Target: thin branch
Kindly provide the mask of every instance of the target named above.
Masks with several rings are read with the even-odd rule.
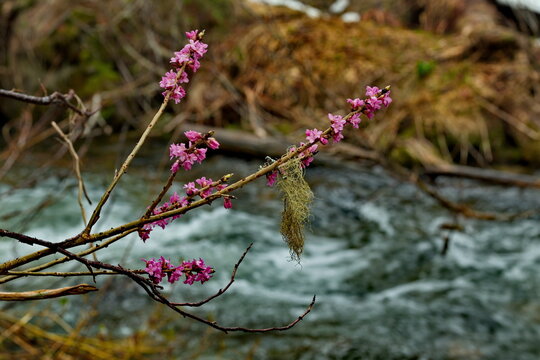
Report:
[[[15,275],[19,277],[31,276],[52,277],[68,277],[83,276],[106,275],[124,275],[118,272],[112,271],[104,271],[82,272],[45,272],[23,271],[9,271],[0,274],[1,275]],[[139,274],[146,274],[145,270],[129,270],[128,268],[127,272],[128,271]]]
[[[84,224],[86,225],[87,221],[86,217],[86,213],[82,202],[83,194],[88,201],[91,205],[91,202],[87,193],[81,173],[80,168],[80,160],[78,155],[71,141],[67,135],[60,129],[56,122],[52,121],[51,124],[58,133],[62,138],[67,145],[70,152],[73,158],[73,164],[78,183],[78,202],[81,212]]]
[[[67,107],[78,114],[82,116],[87,117],[94,113],[91,111],[78,109],[80,108],[74,105],[69,101],[76,96],[75,92],[71,90],[66,94],[62,94],[58,92],[55,92],[48,96],[39,97],[30,95],[23,93],[11,90],[0,89],[0,96],[6,97],[23,102],[39,105],[47,105],[58,104]]]
[[[92,247],[76,254],[79,256],[84,256],[90,254],[92,254],[97,251],[108,246],[135,231],[135,228],[119,235]],[[28,269],[26,271],[30,272],[34,272],[46,269],[64,262],[71,260],[70,258],[66,256]],[[0,278],[0,284],[9,282],[19,277],[19,275],[11,275]],[[41,250],[44,251],[49,251],[51,255],[54,253],[51,249]],[[5,231],[0,229],[0,236],[5,236],[10,237],[7,235],[2,235],[2,231]]]

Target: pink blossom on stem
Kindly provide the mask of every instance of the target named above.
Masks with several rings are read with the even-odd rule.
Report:
[[[176,173],[179,169],[180,163],[179,161],[175,161],[172,165],[170,169],[172,173]]]
[[[172,284],[179,280],[183,274],[183,266],[180,265],[180,266],[174,268],[168,275],[168,282]]]
[[[170,60],[170,64],[176,69],[186,69],[186,66],[195,72],[200,68],[200,60],[207,51],[208,45],[200,40],[202,37],[198,30],[194,30],[185,33],[189,41],[180,51],[174,52],[174,56]],[[189,82],[188,74],[184,71],[180,74],[179,74],[173,70],[167,72],[160,83],[160,86],[166,90],[162,93],[165,97],[169,92],[171,98],[177,104],[185,97],[186,93],[180,84]]]
[[[278,175],[278,171],[276,170],[273,171],[266,174],[267,184],[267,186],[271,187],[276,183]]]
[[[360,114],[358,113],[354,113],[348,120],[349,123],[355,128],[359,128],[359,125],[361,121]]]
[[[138,230],[138,234],[139,236],[143,241],[144,242],[149,239],[152,228],[147,226],[149,225],[147,224],[143,226],[143,228]]]
[[[196,158],[198,163],[200,163],[206,158],[206,154],[207,150],[206,148],[197,148],[199,149],[195,149],[193,153],[194,154]]]
[[[151,280],[156,284],[160,283],[165,276],[165,272],[171,268],[170,260],[164,259],[162,255],[158,261],[153,258],[149,260],[142,259],[146,264],[145,272],[149,274]]]
[[[171,92],[170,98],[174,100],[175,104],[178,104],[181,100],[181,99],[185,97],[186,93],[184,88],[182,86],[178,85],[177,85],[175,89]]]
[[[177,82],[176,78],[177,76],[176,72],[175,72],[171,70],[166,73],[162,78],[161,82],[159,83],[160,87],[161,87],[167,90],[171,90],[175,88]]]
[[[306,138],[308,142],[314,142],[318,140],[322,143],[320,144],[326,145],[328,142],[328,140],[322,136],[323,132],[317,129],[312,129],[314,130],[307,129],[305,133],[306,133]]]
[[[187,149],[184,143],[179,143],[181,144],[171,144],[169,149],[170,155],[170,159],[172,159],[176,157],[180,159],[181,160],[185,159]]]
[[[384,95],[384,97],[382,99],[383,105],[386,107],[388,107],[392,101],[392,98],[390,96],[391,91],[389,89]]]
[[[183,64],[187,63],[191,60],[191,56],[189,50],[190,49],[183,48],[181,51],[175,52],[173,57],[171,57],[170,62],[174,67],[180,68]]]
[[[204,263],[203,259],[195,260],[188,261],[184,261],[181,266],[183,267],[183,271],[187,279],[183,283],[191,285],[195,282],[200,280],[201,284],[209,280],[214,272],[214,269]]]
[[[190,196],[196,193],[198,190],[196,187],[194,182],[190,182],[186,184],[185,183],[184,188],[185,190],[187,195]]]
[[[333,130],[334,135],[333,138],[334,142],[338,142],[343,139],[343,137],[342,133],[345,123],[346,125],[346,120],[344,120],[342,116],[338,115],[334,115],[329,113],[328,116],[331,122],[331,126]]]
[[[366,86],[366,94],[365,92],[366,97],[377,97],[380,90],[378,87],[374,86],[375,87]]]
[[[224,208],[227,209],[231,209],[232,207],[232,202],[230,197],[224,197]]]
[[[199,33],[198,28],[197,30],[193,30],[188,32],[185,32],[186,37],[190,40],[195,40],[197,39],[198,31]]]
[[[357,110],[364,106],[364,100],[358,99],[360,98],[356,98],[354,99],[347,99],[347,104],[348,102],[351,106],[352,110]]]
[[[211,137],[207,139],[206,143],[208,147],[214,150],[219,148],[220,144],[219,143],[215,138]]]
[[[201,133],[196,131],[190,130],[185,132],[184,133],[186,137],[187,137],[189,141],[194,142],[194,143],[202,139],[203,137]]]
[[[210,195],[211,194],[213,189],[210,185],[213,183],[213,180],[209,178],[209,179],[204,178],[206,177],[202,177],[200,178],[195,180],[196,183],[199,184],[200,188],[203,188],[209,186],[209,188],[199,193],[200,198],[204,198]]]
[[[174,193],[170,198],[170,200],[169,200],[171,204],[172,204],[176,203],[180,201],[180,198],[178,194],[176,193],[178,192],[174,192]]]

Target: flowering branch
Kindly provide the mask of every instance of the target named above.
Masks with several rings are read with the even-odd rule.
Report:
[[[367,87],[365,99],[347,99],[352,110],[345,116],[329,114],[330,126],[324,131],[316,129],[306,130],[306,141],[292,147],[278,159],[269,161],[252,174],[228,185],[233,174],[228,174],[215,181],[206,177],[202,177],[184,185],[185,196],[179,196],[176,191],[165,203],[159,205],[173,185],[177,172],[181,169],[189,171],[195,163],[201,163],[206,157],[207,149],[216,150],[220,145],[211,132],[204,134],[194,131],[185,131],[188,142],[170,145],[169,154],[172,161],[171,173],[162,189],[139,219],[113,228],[109,230],[92,234],[92,229],[99,219],[102,209],[163,113],[171,98],[177,104],[187,95],[182,84],[189,82],[187,70],[195,73],[200,67],[200,60],[207,50],[207,45],[202,42],[204,32],[192,31],[185,34],[190,42],[170,59],[171,69],[162,77],[160,85],[163,89],[164,100],[145,130],[103,194],[82,232],[74,237],[56,243],[1,229],[0,236],[8,237],[29,245],[38,245],[46,248],[22,257],[0,264],[1,284],[25,276],[91,276],[95,279],[96,275],[124,275],[139,285],[151,299],[165,305],[181,315],[192,319],[224,332],[237,331],[256,332],[282,331],[292,328],[312,310],[315,302],[315,295],[302,315],[285,326],[262,328],[227,327],[185,311],[183,307],[199,307],[224,294],[233,284],[239,267],[253,244],[246,249],[234,266],[229,282],[214,294],[198,302],[186,302],[182,303],[170,301],[164,294],[160,283],[165,279],[172,284],[182,279],[184,284],[203,283],[211,279],[216,270],[205,263],[202,258],[184,261],[177,265],[162,256],[157,259],[141,259],[145,264],[145,269],[130,269],[83,257],[102,249],[136,231],[143,241],[149,240],[151,231],[157,226],[164,228],[172,221],[189,211],[223,198],[223,207],[230,209],[235,198],[231,193],[265,175],[268,185],[273,185],[279,177],[285,179],[293,168],[297,169],[303,182],[301,169],[309,166],[317,152],[319,145],[327,145],[329,141],[338,142],[342,140],[344,127],[349,124],[358,129],[362,114],[370,120],[378,109],[391,103],[390,88]],[[69,260],[80,262],[89,271],[69,272],[40,272],[47,268]],[[54,253],[64,255],[64,257],[21,271],[12,270]],[[67,249],[91,243],[91,248],[76,254]],[[93,245],[97,240],[103,243]],[[80,178],[80,188],[84,189]]]

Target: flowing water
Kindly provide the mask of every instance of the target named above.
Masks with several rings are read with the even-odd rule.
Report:
[[[196,351],[198,359],[244,359],[251,353],[255,359],[502,359],[537,360],[540,355],[540,228],[537,217],[505,223],[457,219],[464,230],[450,233],[440,225],[455,222],[457,218],[412,186],[395,180],[380,169],[366,169],[345,164],[334,168],[314,167],[307,172],[307,179],[316,195],[304,253],[300,264],[290,260],[289,253],[279,233],[279,219],[282,206],[277,190],[265,187],[262,180],[239,191],[232,210],[226,210],[217,203],[191,212],[164,230],[156,229],[146,244],[134,237],[108,248],[98,259],[135,268],[144,265],[140,259],[164,255],[174,260],[202,257],[217,270],[214,278],[203,286],[178,284],[168,288],[176,299],[200,299],[216,291],[228,281],[233,266],[246,247],[253,241],[254,246],[241,266],[234,284],[228,293],[193,312],[218,320],[222,325],[261,327],[284,325],[302,313],[315,293],[318,300],[312,312],[289,332],[260,335],[246,334],[222,334],[163,310],[163,315],[171,319],[167,333],[179,342],[177,358],[189,358]],[[39,215],[20,223],[8,221],[2,227],[26,227],[26,233],[47,239],[59,240],[80,232],[81,222],[74,189],[58,178],[48,177],[37,187],[3,198],[0,214],[28,206],[53,193],[57,201]],[[137,287],[127,281],[116,280],[99,301],[100,323],[92,331],[126,336],[140,328],[150,314],[149,302]],[[540,208],[540,191],[486,186],[468,181],[440,182],[442,192],[452,199],[465,201],[479,209],[508,212]],[[142,213],[150,196],[151,181],[141,166],[122,181],[112,205],[105,210],[101,230],[134,219]],[[215,157],[186,175],[183,181],[205,175],[217,178],[228,172],[244,175],[256,170],[261,162]],[[72,296],[68,302],[49,301],[62,309],[66,321],[73,323],[87,304]],[[0,256],[4,259],[26,253],[31,249],[0,238]],[[104,175],[86,176],[91,196],[95,201],[107,182]],[[43,285],[43,279],[23,281],[27,287]],[[445,235],[451,239],[445,257],[441,253]],[[21,306],[10,308],[2,311],[21,311]],[[204,339],[207,350],[200,351],[200,343]],[[155,336],[162,340],[167,337],[162,333]],[[10,187],[0,183],[0,191]],[[61,279],[51,284],[63,284]]]

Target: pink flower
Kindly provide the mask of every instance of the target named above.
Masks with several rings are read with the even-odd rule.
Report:
[[[389,90],[384,94],[384,98],[383,96],[382,101],[385,107],[388,107],[392,101],[392,98],[390,96],[390,90]]]
[[[230,197],[224,197],[224,208],[227,209],[231,209],[232,207],[232,202]]]
[[[331,122],[331,126],[335,133],[336,132],[341,132],[343,129],[346,122],[347,121],[343,120],[342,116],[338,115],[334,115],[329,113],[328,116]]]
[[[184,133],[188,140],[194,143],[202,139],[203,138],[202,134],[196,131],[191,130],[184,132]]]
[[[179,202],[180,198],[178,194],[176,193],[178,192],[174,192],[174,193],[170,198],[170,203],[173,204]]]
[[[197,72],[201,65],[200,64],[199,60],[197,58],[193,58],[188,64],[189,68],[194,72]]]
[[[170,159],[177,158],[181,160],[185,159],[186,155],[186,151],[187,149],[184,143],[179,143],[181,144],[171,144],[169,149],[170,153]]]
[[[183,159],[182,165],[185,170],[191,170],[192,166],[197,160],[197,156],[193,154],[186,153],[185,156],[184,161]]]
[[[340,142],[344,137],[342,133],[340,131],[339,133],[335,133],[333,137],[333,140],[336,144],[336,142]]]
[[[172,173],[176,173],[179,169],[180,163],[179,161],[175,161],[172,165],[170,169]]]
[[[146,224],[143,228],[138,230],[138,234],[139,236],[143,241],[144,242],[149,239],[150,236],[149,235],[152,229],[151,228],[147,228],[147,226]]]
[[[357,110],[363,106],[364,106],[364,100],[358,99],[360,98],[357,98],[353,99],[347,99],[347,104],[348,102],[351,106],[352,110]]]
[[[189,81],[189,79],[187,73],[184,71],[183,71],[178,80],[178,83],[188,83]]]
[[[182,87],[178,85],[172,92],[170,97],[175,101],[175,104],[178,104],[181,100],[181,99],[185,97],[186,93],[183,87]]]
[[[213,180],[209,178],[210,179],[206,179],[206,177],[202,177],[200,178],[195,180],[195,182],[201,186],[201,188],[212,184]]]
[[[278,175],[278,171],[276,170],[266,174],[267,184],[267,186],[271,187],[276,183]]]
[[[176,79],[177,73],[171,70],[166,73],[162,78],[161,82],[159,83],[160,87],[161,87],[167,90],[171,90],[175,88],[177,82]]]
[[[165,271],[171,269],[170,261],[165,259],[161,256],[157,261],[153,258],[149,260],[142,259],[146,264],[145,272],[149,274],[151,280],[156,284],[160,283],[165,276]]]
[[[213,181],[212,179],[207,179],[204,177],[202,177],[194,181],[198,184],[199,184],[201,189],[205,187],[210,186],[207,189],[199,193],[200,198],[204,198],[210,195],[211,194],[213,189],[212,188],[210,185],[214,182]]]
[[[168,274],[168,282],[172,284],[179,280],[180,278],[183,274],[183,266],[179,265],[181,266],[175,267],[173,271]]]
[[[207,51],[208,45],[202,42],[203,41],[193,40],[189,40],[189,44],[187,45],[190,49],[195,59],[200,59]]]
[[[184,189],[186,190],[186,194],[189,196],[190,196],[196,193],[198,190],[196,187],[194,182],[190,182],[184,185]]]
[[[200,67],[200,60],[207,51],[208,45],[199,40],[199,34],[198,30],[194,30],[185,33],[189,41],[180,51],[174,52],[174,56],[170,60],[170,64],[175,68],[181,68],[187,65],[195,73]],[[167,72],[160,83],[160,86],[167,90],[163,94],[165,97],[170,90],[170,98],[174,100],[177,105],[186,94],[184,89],[180,85],[180,84],[189,82],[188,74],[184,71],[179,75],[174,71],[172,70]]]
[[[197,39],[198,31],[199,33],[198,28],[197,30],[193,30],[185,33],[186,37],[190,40],[195,40]]]
[[[338,142],[342,140],[343,138],[342,132],[345,124],[346,124],[346,120],[343,119],[342,116],[338,115],[334,115],[329,113],[328,116],[331,122],[331,126],[334,132],[333,139],[334,142]]]
[[[348,120],[354,128],[359,128],[359,125],[361,121],[360,114],[358,113],[354,113]]]
[[[219,143],[215,138],[211,137],[207,139],[206,143],[208,147],[214,150],[219,148],[220,144]]]
[[[195,149],[193,153],[195,156],[198,162],[200,163],[206,158],[206,154],[207,150],[206,148],[197,148],[199,149]]]
[[[375,87],[366,86],[366,97],[377,97],[380,90],[378,87],[374,86]]]
[[[186,276],[186,280],[183,283],[191,285],[195,282],[200,280],[201,284],[209,280],[214,272],[213,268],[206,265],[202,259],[196,260],[195,259],[191,261],[184,261],[181,266],[183,267],[183,271]]]
[[[170,63],[174,66],[180,68],[183,64],[188,63],[191,59],[189,49],[185,52],[185,48],[178,52],[174,52],[174,56],[170,58]]]
[[[323,132],[315,128],[315,129],[312,130],[308,129],[307,128],[305,132],[307,141],[311,143],[311,142],[315,142],[319,140]]]

